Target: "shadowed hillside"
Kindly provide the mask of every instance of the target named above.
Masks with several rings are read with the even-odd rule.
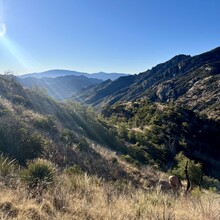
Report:
[[[112,179],[120,178],[120,172],[132,179],[126,172],[123,167],[119,165],[117,169],[111,169],[111,161],[106,160],[100,153],[95,150],[95,146],[103,146],[118,151],[126,151],[125,146],[110,129],[109,125],[99,119],[92,110],[70,102],[58,102],[45,95],[40,91],[33,92],[29,89],[25,89],[9,76],[0,76],[0,138],[0,151],[9,157],[14,158],[20,163],[24,165],[28,159],[33,159],[39,157],[43,157],[50,160],[56,164],[63,167],[75,165],[79,166],[82,170],[102,176],[103,178]]]
[[[117,128],[118,134],[121,138],[133,144],[129,148],[129,152],[132,157],[139,162],[156,164],[165,170],[172,169],[175,165],[175,158],[178,153],[183,152],[187,157],[203,164],[203,171],[208,175],[214,176],[219,179],[220,177],[218,170],[220,169],[220,164],[218,160],[220,156],[220,123],[200,116],[191,110],[175,105],[160,104],[142,100],[142,101],[131,102],[123,103],[105,107],[102,112],[102,115],[108,120],[110,124],[114,124]]]
[[[38,79],[38,78],[31,77],[23,78],[17,78],[18,82],[22,84],[23,86],[31,88],[38,88],[44,90],[48,93],[48,95],[59,100],[61,100],[69,98],[75,94],[78,91],[83,88],[85,88],[89,86],[96,85],[102,82],[103,81],[98,79],[92,78],[88,78],[85,76],[78,76],[71,75],[67,76],[62,76],[54,78],[46,78],[46,77]]]
[[[213,219],[219,215],[219,195],[220,185],[218,180],[208,176],[219,178],[219,124],[213,121],[201,118],[190,110],[184,109],[177,106],[168,106],[144,101],[124,103],[104,108],[102,114],[98,116],[92,109],[70,101],[58,102],[46,95],[40,90],[33,91],[18,84],[13,76],[0,76],[0,184],[1,188],[0,197],[0,211],[2,218],[7,219],[130,219],[153,219],[157,218],[178,219],[186,218],[191,219],[197,219],[205,215]],[[177,174],[183,183],[183,188],[174,193],[170,188],[164,191],[159,184],[162,180],[168,183],[169,174]],[[190,192],[185,191],[185,184],[184,168],[187,160],[189,164],[189,173],[192,187]],[[111,81],[103,82],[107,85]],[[197,188],[199,185],[202,191]],[[192,204],[194,208],[190,210]]]
[[[89,88],[80,91],[73,99],[83,103],[90,104],[97,108],[106,104],[111,105],[120,101],[129,101],[145,97],[153,101],[158,101],[163,103],[170,102],[178,102],[195,110],[208,114],[209,117],[219,119],[220,112],[218,107],[220,94],[219,88],[220,76],[220,48],[215,49],[210,51],[193,57],[184,55],[179,55],[164,63],[160,64],[148,71],[135,75],[120,78],[112,82],[105,83]]]

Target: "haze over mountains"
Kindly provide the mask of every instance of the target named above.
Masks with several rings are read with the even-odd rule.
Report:
[[[54,78],[45,77],[41,78],[30,77],[24,78],[17,78],[18,82],[20,82],[23,86],[33,88],[37,88],[42,89],[46,91],[48,95],[56,99],[61,100],[69,98],[82,88],[86,88],[86,87],[95,85],[99,84],[104,81],[96,78],[89,78],[85,76],[81,75],[81,76],[68,75],[66,76],[61,76]]]
[[[55,70],[50,70],[42,72],[36,73],[31,73],[18,76],[21,78],[33,77],[36,78],[41,78],[45,77],[54,78],[62,76],[85,76],[89,78],[96,78],[102,80],[107,80],[109,79],[114,80],[122,76],[125,76],[129,74],[121,73],[109,73],[101,72],[89,74],[89,73],[73,71],[68,70],[54,69]]]
[[[23,86],[33,88],[37,88],[45,90],[51,97],[61,100],[69,98],[81,89],[99,84],[105,80],[114,80],[122,76],[127,76],[127,74],[119,73],[107,73],[103,72],[95,73],[91,74],[73,71],[65,70],[50,70],[45,72],[37,73],[32,73],[18,76],[18,80]]]

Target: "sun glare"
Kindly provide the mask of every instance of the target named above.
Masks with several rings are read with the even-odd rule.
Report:
[[[6,25],[4,23],[0,23],[0,37],[4,36],[6,33]]]
[[[18,62],[28,71],[30,71],[33,67],[33,63],[35,63],[26,53],[21,47],[14,42],[7,36],[1,36],[0,34],[1,38],[1,44],[4,45],[4,46],[17,61]]]

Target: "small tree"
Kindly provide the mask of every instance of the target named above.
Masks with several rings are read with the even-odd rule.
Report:
[[[127,127],[125,123],[122,123],[118,125],[117,130],[119,137],[124,139],[127,140],[128,138],[128,131]]]
[[[185,167],[188,160],[188,173],[190,181],[193,187],[194,186],[199,186],[200,184],[202,173],[202,165],[201,163],[197,163],[193,160],[191,160],[185,156],[183,152],[181,152],[176,155],[175,159],[177,162],[177,167],[173,169],[173,173],[181,177],[181,178],[185,178]]]

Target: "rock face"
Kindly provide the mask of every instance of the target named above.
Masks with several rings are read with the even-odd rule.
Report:
[[[220,98],[220,46],[218,48],[196,56],[179,55],[164,63],[160,64],[153,68],[137,75],[122,77],[118,78],[117,80],[105,82],[96,86],[81,90],[77,95],[78,101],[98,107],[108,104],[113,104],[122,101],[129,101],[141,98],[146,98],[152,101],[163,102],[171,102],[175,101],[190,107],[191,108],[208,114],[209,117],[215,118],[219,119],[220,111],[219,112]]]
[[[197,69],[193,70],[189,72],[185,75],[174,78],[171,80],[164,82],[149,89],[147,95],[154,101],[164,102],[168,102],[175,101],[179,103],[189,107],[194,110],[207,114],[211,118],[220,120],[220,62],[215,62],[217,63],[206,64]]]

